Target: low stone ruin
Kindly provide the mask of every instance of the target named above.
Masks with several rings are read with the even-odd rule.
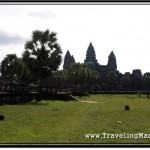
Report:
[[[0,121],[3,121],[4,120],[4,116],[0,114]]]
[[[130,109],[131,108],[127,105],[125,105],[125,111],[129,111]]]

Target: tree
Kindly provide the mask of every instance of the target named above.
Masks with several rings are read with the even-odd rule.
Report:
[[[89,77],[91,82],[94,84],[95,83],[100,82],[101,78],[101,76],[99,72],[98,71],[94,71],[90,70],[90,77]]]
[[[110,71],[110,73],[109,71],[107,75],[108,81],[108,82],[111,92],[113,91],[117,83],[117,73],[116,75],[115,71]]]
[[[68,76],[67,72],[68,74],[67,70],[59,70],[57,71],[52,74],[52,78],[54,83],[57,87],[57,88],[61,90],[65,81],[67,80]]]
[[[93,88],[95,93],[96,93],[97,89],[100,89],[100,85],[99,85],[101,80],[101,76],[99,72],[98,71],[94,71],[90,70],[88,79],[87,83],[88,81],[88,84],[92,86],[92,90]]]
[[[107,83],[102,83],[101,85],[101,89],[105,91],[108,90],[108,86]]]
[[[53,32],[51,32],[48,30],[44,31],[36,30],[32,32],[32,36],[31,40],[27,41],[25,45],[25,50],[23,54],[23,60],[25,63],[31,74],[35,76],[39,81],[39,91],[38,100],[42,100],[41,99],[42,83],[43,79],[51,75],[53,71],[56,71],[61,63],[61,57],[62,51],[59,44],[57,42],[57,36],[56,38],[57,33]]]
[[[121,79],[121,84],[123,87],[123,89],[128,90],[130,86],[131,82],[131,80],[129,76],[127,75],[123,75],[123,77]]]
[[[20,79],[20,81],[23,87],[24,85],[27,89],[28,84],[30,84],[33,83],[31,84],[35,83],[36,85],[36,80],[37,80],[35,76],[31,74],[29,70],[25,64],[24,62],[23,65],[23,70],[22,75]]]
[[[16,54],[9,54],[2,60],[1,65],[1,72],[2,76],[6,77],[11,80],[19,80],[21,78],[23,71],[23,64],[21,59],[16,56]]]
[[[122,91],[123,90],[122,85],[118,84],[116,87],[117,92],[118,91]]]
[[[69,72],[69,77],[72,83],[76,85],[76,92],[77,90],[78,85],[82,86],[83,88],[83,84],[87,81],[89,69],[88,69],[87,65],[78,63],[75,63],[71,65],[68,74]]]
[[[131,77],[132,78],[131,82],[131,86],[133,89],[134,90],[141,90],[142,80],[142,74],[141,70],[137,69],[136,69],[134,70],[133,71]]]
[[[146,73],[144,73],[143,78],[143,82],[146,88],[147,92],[147,98],[149,98],[149,91],[150,77],[150,73],[148,72]]]

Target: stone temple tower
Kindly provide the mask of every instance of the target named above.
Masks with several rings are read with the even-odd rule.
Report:
[[[68,50],[65,55],[64,60],[63,70],[64,69],[69,69],[71,64],[74,63],[75,63],[75,61],[74,56],[70,54],[69,50]]]
[[[86,59],[84,60],[84,64],[85,63],[93,70],[95,70],[96,69],[98,64],[97,61],[96,57],[95,50],[91,42],[90,43],[87,50],[86,55]]]
[[[111,51],[110,55],[108,57],[108,64],[107,65],[109,69],[113,71],[117,71],[117,66],[116,59],[115,55],[113,51]]]

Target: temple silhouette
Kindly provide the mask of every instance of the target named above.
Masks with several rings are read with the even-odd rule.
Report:
[[[123,74],[118,71],[120,70],[117,70],[117,60],[115,55],[113,51],[111,51],[108,57],[108,61],[107,65],[103,65],[99,64],[97,58],[96,59],[96,54],[93,44],[92,46],[92,42],[91,41],[88,47],[86,52],[86,56],[84,62],[90,69],[94,71],[98,71],[100,73],[101,77],[101,83],[107,83],[107,76],[108,72],[113,71],[115,71],[117,75],[118,79],[118,84],[120,83],[121,79],[124,75],[128,75],[130,77],[131,81],[130,89],[135,90],[137,90],[141,88],[142,84],[142,74],[140,69],[133,69],[132,73],[128,72],[126,72]],[[63,69],[69,69],[71,64],[76,62],[75,61],[74,56],[70,54],[69,50],[68,50],[64,58],[64,62]]]
[[[92,44],[93,43],[90,43],[87,50],[86,55],[86,60],[85,58],[84,63],[88,65],[88,67],[92,70],[97,71],[101,74],[103,81],[105,81],[106,76],[109,71],[116,71],[116,72],[119,76],[119,72],[117,72],[117,66],[116,59],[115,55],[113,51],[111,51],[110,55],[108,57],[108,61],[107,65],[100,65],[97,60],[96,57],[95,49],[94,48]]]
[[[116,59],[115,55],[113,51],[111,51],[110,55],[108,57],[108,61],[107,65],[103,65],[99,64],[96,58],[96,55],[95,50],[92,44],[92,42],[90,42],[89,46],[88,46],[86,54],[86,59],[85,57],[84,63],[87,64],[87,65],[90,69],[94,71],[98,71],[101,75],[103,83],[104,81],[105,83],[107,79],[106,78],[108,72],[111,71],[115,71],[117,73],[118,77],[122,78],[121,77],[121,74],[117,70],[117,66]],[[66,53],[64,60],[63,70],[64,69],[69,69],[70,65],[75,62],[74,56],[70,54],[69,49]]]

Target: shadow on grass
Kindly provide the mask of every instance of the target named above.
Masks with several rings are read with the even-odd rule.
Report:
[[[130,99],[134,99],[138,97],[128,96],[126,96],[126,98]]]
[[[49,105],[47,103],[43,103],[35,102],[29,102],[25,103],[14,103],[2,104],[5,105],[17,105],[15,106],[19,105],[18,106],[22,105],[26,105],[39,106],[44,106]]]
[[[140,97],[137,95],[133,96],[126,96],[126,98],[131,99],[150,99],[145,96],[147,95],[140,95]]]
[[[26,103],[29,105],[40,106],[45,106],[49,104],[47,103],[43,103],[35,102]]]

